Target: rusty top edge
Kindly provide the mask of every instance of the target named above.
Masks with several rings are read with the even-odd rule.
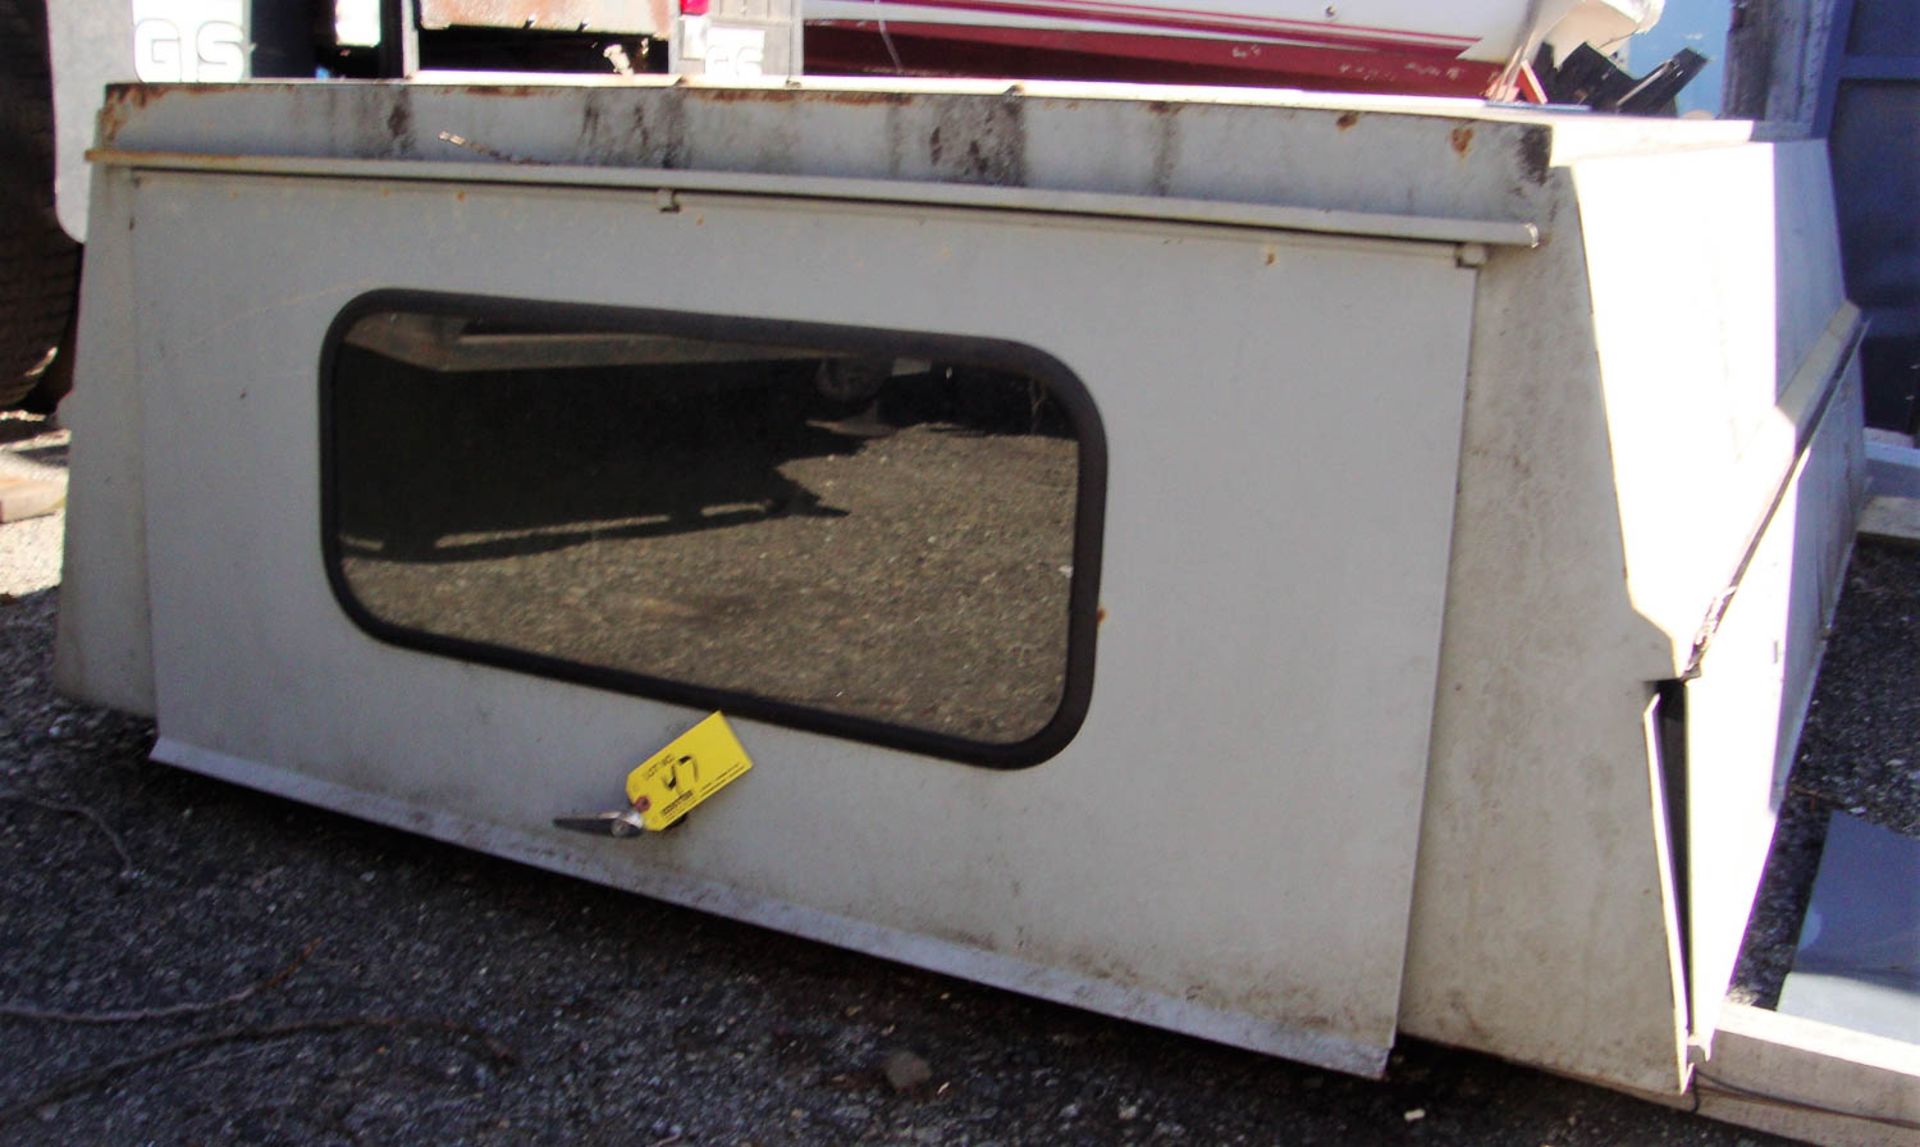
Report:
[[[1176,114],[1188,107],[1266,108],[1448,118],[1549,125],[1591,118],[1579,113],[1520,108],[1470,99],[1305,92],[1299,90],[1037,81],[807,77],[751,83],[723,83],[688,77],[646,76],[541,76],[513,73],[430,73],[409,81],[327,80],[261,80],[224,84],[113,84],[108,87],[108,101],[140,106],[170,97],[224,97],[243,90],[302,90],[322,87],[346,91],[409,89],[459,92],[478,97],[531,98],[554,97],[584,89],[641,92],[678,91],[687,98],[723,102],[788,102],[801,100],[851,104],[896,104],[937,97],[985,97],[1053,101],[1123,101],[1144,103],[1158,114]],[[1670,121],[1683,130],[1694,121]]]
[[[1124,102],[1142,104],[1157,116],[1176,116],[1193,109],[1271,109],[1303,114],[1330,113],[1348,127],[1360,117],[1383,116],[1532,127],[1550,136],[1570,128],[1587,135],[1632,135],[1656,140],[1663,146],[1717,146],[1754,139],[1753,125],[1744,121],[1644,119],[1456,98],[1394,96],[1267,89],[1090,82],[866,77],[798,77],[750,82],[724,82],[695,77],[440,72],[423,74],[410,81],[322,80],[263,80],[232,84],[110,84],[106,101],[121,112],[174,96],[223,98],[243,90],[303,90],[323,87],[346,92],[401,89],[458,93],[477,98],[534,99],[559,98],[580,91],[658,95],[671,91],[679,98],[709,103],[895,105],[934,99],[989,99],[1077,103]],[[1552,145],[1539,135],[1530,147],[1537,155],[1551,152]]]

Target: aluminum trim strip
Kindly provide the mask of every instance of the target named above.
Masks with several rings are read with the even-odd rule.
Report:
[[[1780,409],[1795,416],[1795,444],[1792,462],[1778,479],[1756,525],[1749,531],[1748,540],[1727,587],[1713,600],[1696,636],[1688,662],[1681,675],[1682,681],[1697,678],[1714,637],[1754,559],[1766,531],[1794,483],[1808,463],[1812,439],[1823,423],[1848,370],[1855,364],[1867,327],[1861,309],[1848,301],[1837,308],[1824,333],[1806,355],[1780,399]]]
[[[90,162],[103,166],[145,170],[339,178],[609,188],[950,207],[1173,222],[1453,244],[1470,243],[1534,249],[1543,241],[1540,227],[1530,222],[1401,215],[1189,199],[943,183],[635,168],[606,168],[526,162],[430,162],[94,149],[87,154]]]

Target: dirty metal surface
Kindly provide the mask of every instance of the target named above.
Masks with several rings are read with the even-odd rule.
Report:
[[[1482,279],[1434,740],[1402,1028],[1411,1032],[1670,1093],[1684,1086],[1688,995],[1675,890],[1707,874],[1673,858],[1649,724],[1654,682],[1680,675],[1708,608],[1734,577],[1783,480],[1805,462],[1804,498],[1785,502],[1775,539],[1795,554],[1735,595],[1745,649],[1701,688],[1729,687],[1712,755],[1737,801],[1690,796],[1716,833],[1697,848],[1718,862],[1703,902],[1745,904],[1768,827],[1777,736],[1790,742],[1825,598],[1838,587],[1820,572],[1852,528],[1842,498],[1828,499],[1854,464],[1843,433],[1806,443],[1841,351],[1843,318],[1822,147],[1806,143],[1668,149],[1645,139],[1632,147],[1572,157],[1567,209],[1579,219],[1532,253],[1495,252]],[[1724,982],[1727,935],[1741,919],[1717,913],[1689,946]],[[1636,257],[1683,248],[1696,253],[1650,285]],[[1553,163],[1568,159],[1557,128]]]
[[[1059,216],[1078,221],[1117,220],[1184,223],[1208,227],[1448,244],[1463,265],[1480,265],[1490,246],[1538,247],[1545,238],[1542,228],[1530,222],[1464,219],[1070,191],[1031,190],[980,185],[738,173],[494,163],[420,163],[401,160],[320,159],[266,156],[229,157],[170,153],[94,151],[100,164],[156,172],[213,172],[242,175],[452,183],[474,187],[496,184],[637,191],[652,195],[655,210],[677,211],[719,201],[714,196],[865,204]]]
[[[1526,224],[1537,224],[1552,131],[1545,123],[1474,118],[1482,106],[1462,101],[1334,102],[1259,92],[1232,102],[1218,92],[1102,85],[904,84],[896,87],[808,81],[795,85],[730,86],[675,84],[644,77],[612,83],[307,84],[113,89],[101,120],[98,146],[118,152],[490,163],[513,166],[600,167],[1011,188]]]
[[[431,831],[613,883],[1046,996],[1352,1070],[1378,1072],[1394,1030],[1439,627],[1473,279],[1446,248],[1219,232],[1140,222],[1045,227],[1015,218],[785,202],[713,202],[662,213],[651,195],[582,190],[144,173],[137,178],[133,249],[149,441],[198,435],[206,448],[146,454],[148,514],[173,524],[150,536],[159,714],[168,760]],[[1042,765],[1006,774],[755,720],[740,730],[760,766],[677,836],[618,845],[552,829],[551,817],[597,806],[634,751],[668,741],[690,713],[667,703],[409,652],[379,643],[344,617],[311,553],[316,543],[316,366],[326,331],[347,301],[378,287],[968,335],[1039,348],[1084,380],[1123,463],[1112,467],[1099,602],[1106,607],[1093,705],[1075,741]],[[1322,331],[1388,298],[1403,339],[1334,343]],[[1376,468],[1383,380],[1392,380],[1394,473]],[[288,220],[353,239],[288,257]],[[211,580],[199,555],[234,543],[253,551]],[[209,465],[235,479],[218,509],[200,495]],[[1289,498],[1245,477],[1247,459],[1266,459]],[[196,337],[216,313],[247,335]],[[1263,681],[1264,704],[1240,705],[1234,686]],[[645,266],[707,268],[700,276],[636,275]],[[1087,309],[1088,322],[1060,322],[1064,299]]]

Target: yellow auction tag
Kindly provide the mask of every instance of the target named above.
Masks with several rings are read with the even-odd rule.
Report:
[[[716,711],[628,774],[625,794],[650,831],[661,831],[671,826],[704,800],[751,768],[751,761],[721,714]]]

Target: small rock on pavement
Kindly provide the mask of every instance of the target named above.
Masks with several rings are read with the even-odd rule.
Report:
[[[932,1077],[931,1067],[925,1059],[909,1050],[897,1049],[888,1054],[883,1065],[883,1072],[890,1087],[897,1093],[904,1093],[926,1084]]]

